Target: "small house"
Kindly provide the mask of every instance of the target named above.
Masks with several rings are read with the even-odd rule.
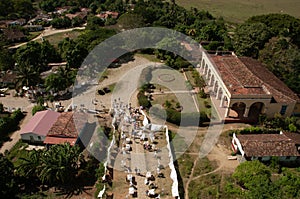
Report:
[[[44,110],[46,111],[41,111],[36,113],[26,125],[21,130],[21,138],[23,141],[35,144],[43,144],[44,141],[49,131],[60,115],[60,113],[54,111],[48,110]]]
[[[300,134],[296,133],[280,132],[280,134],[251,134],[239,135],[233,134],[232,147],[235,152],[239,153],[247,160],[252,160],[269,161],[273,157],[278,157],[280,161],[286,162],[291,161],[300,160]]]

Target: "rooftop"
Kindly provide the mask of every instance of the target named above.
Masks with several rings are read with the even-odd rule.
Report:
[[[46,136],[48,132],[52,126],[56,121],[60,114],[60,113],[54,111],[48,110],[43,111],[37,112],[25,126],[25,127],[21,129],[21,134],[32,133],[43,136]]]
[[[258,61],[248,57],[238,57],[234,55],[216,55],[210,54],[211,59],[217,68],[227,88],[232,95],[269,95],[273,97],[277,102],[295,102],[299,100],[296,94],[291,90],[280,80],[274,75],[263,65]]]
[[[78,137],[78,133],[74,122],[73,116],[73,112],[64,112],[60,114],[60,115],[49,131],[47,135],[48,136],[55,137],[53,136],[62,137],[76,138]]]
[[[45,144],[51,144],[49,145],[59,144],[70,143],[71,146],[75,145],[75,144],[77,140],[77,138],[67,138],[55,137],[51,137],[47,136],[44,141]]]
[[[239,140],[241,144],[246,156],[250,157],[255,156],[255,157],[274,156],[300,156],[300,154],[298,150],[298,145],[300,145],[300,134],[294,133],[289,133],[285,132],[281,134],[258,134],[238,135],[237,137]]]

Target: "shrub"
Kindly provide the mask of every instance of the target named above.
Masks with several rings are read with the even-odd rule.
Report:
[[[37,112],[42,111],[47,109],[43,106],[41,105],[35,105],[32,110],[32,115],[33,115]]]
[[[145,108],[149,108],[151,107],[151,103],[145,95],[143,91],[140,91],[137,96],[138,97],[138,101],[141,107],[142,106]]]

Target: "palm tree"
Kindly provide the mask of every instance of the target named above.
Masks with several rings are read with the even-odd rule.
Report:
[[[41,161],[41,171],[39,177],[43,183],[47,183],[51,185],[57,184],[64,185],[69,183],[73,183],[80,168],[80,166],[83,161],[83,157],[81,154],[79,146],[71,146],[67,143],[62,145],[54,145],[47,151],[43,154]]]
[[[39,172],[40,168],[40,164],[41,160],[40,158],[42,153],[42,151],[39,151],[33,150],[29,152],[26,157],[20,158],[21,161],[19,166],[17,168],[17,173],[22,176],[26,178],[34,178],[38,177]]]
[[[16,90],[18,90],[24,86],[28,87],[35,86],[41,81],[40,74],[32,67],[26,64],[22,65],[19,65],[17,68],[16,88]]]

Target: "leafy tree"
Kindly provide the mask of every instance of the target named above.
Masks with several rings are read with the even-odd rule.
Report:
[[[60,145],[54,145],[41,156],[41,164],[40,166],[41,170],[39,174],[39,177],[42,182],[51,185],[73,184],[77,174],[80,168],[81,164],[84,160],[78,145],[72,146],[68,143]]]
[[[20,16],[24,17],[28,19],[32,17],[34,15],[35,11],[35,10],[31,1],[32,0],[12,0],[14,8],[14,11]]]
[[[130,29],[139,28],[145,26],[145,23],[143,17],[141,15],[132,13],[124,13],[118,20],[118,25],[125,29]]]
[[[94,30],[96,30],[98,27],[103,26],[104,26],[105,22],[104,20],[96,16],[90,15],[89,15],[87,19],[87,29]]]
[[[269,168],[263,164],[258,161],[248,161],[239,165],[232,176],[240,186],[248,190],[247,194],[248,198],[270,198],[276,195],[275,188],[272,184],[271,179],[271,172]]]
[[[41,44],[40,49],[41,47],[40,57],[41,55],[41,60],[42,62],[47,64],[49,63],[53,63],[60,62],[61,60],[61,58],[56,49],[53,45],[52,46],[48,40],[44,40]]]
[[[5,1],[0,1],[0,16],[5,17],[9,16],[7,15],[13,12],[14,10],[13,6],[13,2],[9,0]]]
[[[261,23],[245,23],[241,25],[236,29],[233,41],[236,54],[256,58],[258,57],[259,50],[263,48],[265,43],[267,42],[272,35],[271,34],[269,28],[265,24]]]
[[[21,89],[24,86],[28,87],[35,86],[41,81],[39,73],[32,67],[29,65],[20,65],[17,67],[16,88],[17,90]]]
[[[40,171],[41,161],[41,156],[43,155],[43,151],[39,150],[33,150],[29,152],[27,152],[25,157],[21,157],[20,160],[19,165],[17,168],[17,174],[28,179],[37,179]]]
[[[63,91],[73,84],[74,83],[74,79],[76,74],[75,71],[70,70],[68,67],[60,67],[57,72],[57,73],[50,74],[45,80],[45,85],[47,90],[49,91],[51,90],[55,92],[62,91]]]
[[[39,104],[37,105],[35,105],[32,110],[32,115],[33,115],[37,112],[42,111],[46,109],[45,107]]]
[[[41,44],[40,44],[37,42],[30,42],[26,45],[19,48],[18,49],[15,54],[14,57],[16,61],[19,66],[26,65],[24,64],[34,67],[35,72],[36,71],[40,71],[43,68],[45,67],[46,63],[43,63],[41,57]]]
[[[67,17],[60,18],[59,16],[59,18],[55,18],[51,21],[51,25],[55,28],[59,28],[57,29],[63,28],[67,28],[71,27],[72,23],[70,19]]]
[[[0,47],[0,70],[4,71],[13,69],[14,64],[15,62],[11,54],[12,53],[9,53],[7,49]]]
[[[0,192],[2,197],[7,198],[12,198],[15,196],[16,192],[16,185],[14,173],[14,166],[7,157],[3,156],[3,154],[0,154]]]
[[[262,15],[254,16],[248,19],[246,23],[263,23],[268,27],[269,27],[271,31],[274,36],[285,37],[287,37],[291,38],[291,43],[296,44],[299,48],[300,46],[300,19],[294,17],[287,14],[265,14],[267,15]]]
[[[43,10],[47,12],[51,12],[55,11],[55,5],[54,1],[48,0],[44,1],[42,1],[39,3],[39,7]]]
[[[73,18],[71,22],[72,23],[72,27],[76,27],[81,26],[84,22],[85,21],[81,18],[77,16]]]
[[[66,54],[66,59],[68,67],[76,68],[80,67],[82,63],[88,54],[88,52],[86,48],[82,45],[79,42],[73,49],[69,49]]]
[[[299,48],[286,38],[273,37],[275,38],[270,39],[268,43],[265,44],[264,48],[259,53],[259,60],[266,64],[269,70],[272,72],[289,86],[293,90],[297,93],[300,93],[300,55]]]
[[[1,102],[0,104],[0,113],[3,113],[4,111],[4,106]]]
[[[300,179],[299,175],[292,172],[286,169],[285,171],[284,169],[283,175],[279,180],[275,181],[275,183],[280,191],[281,193],[280,197],[283,198],[299,198],[300,196]]]

